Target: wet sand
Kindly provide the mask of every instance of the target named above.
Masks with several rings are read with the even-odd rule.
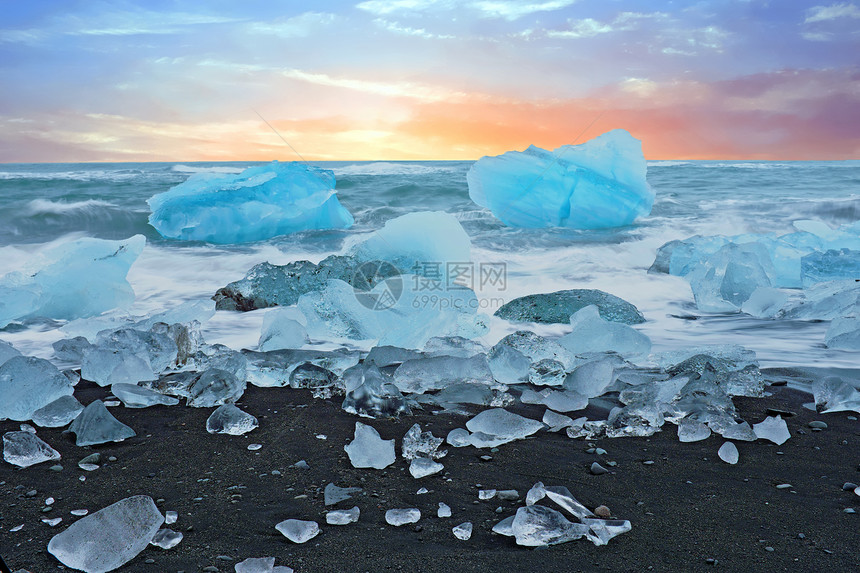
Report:
[[[860,427],[850,413],[818,414],[801,407],[810,397],[785,387],[770,387],[773,396],[763,399],[734,398],[740,415],[752,424],[763,420],[769,407],[795,413],[786,419],[792,438],[780,446],[764,441],[737,443],[741,461],[733,467],[718,459],[719,435],[694,443],[680,443],[671,423],[651,438],[572,440],[564,435],[540,432],[532,438],[503,445],[495,451],[448,447],[443,473],[415,480],[402,459],[384,470],[353,469],[343,448],[352,438],[356,420],[371,424],[385,439],[396,438],[398,456],[402,437],[415,421],[439,437],[465,424],[467,417],[423,411],[398,420],[367,420],[342,412],[339,399],[314,400],[307,390],[249,388],[238,405],[259,419],[260,427],[245,436],[209,435],[204,426],[212,408],[158,407],[134,410],[116,406],[110,411],[139,434],[121,443],[79,449],[62,429],[40,429],[37,434],[61,453],[63,471],[50,471],[51,462],[21,470],[0,462],[0,553],[13,571],[24,567],[35,573],[56,570],[60,564],[46,550],[50,538],[76,519],[68,511],[85,507],[90,513],[131,495],[146,494],[157,500],[161,511],[176,510],[180,518],[171,528],[184,533],[184,540],[170,551],[151,546],[119,571],[140,572],[198,572],[209,566],[226,573],[244,558],[269,556],[301,573],[398,571],[429,572],[728,571],[860,571],[860,515],[843,512],[860,505],[858,495],[841,489],[844,482],[860,482]],[[631,520],[633,529],[599,548],[584,539],[541,549],[527,549],[489,530],[523,504],[524,495],[536,481],[565,486],[586,506],[608,505],[614,517]],[[361,509],[360,522],[345,526],[326,526],[322,489],[328,484],[363,487],[363,492],[335,507]],[[318,521],[323,533],[303,545],[293,544],[274,529],[277,522],[290,518]],[[384,523],[386,509],[417,507],[423,513],[419,523],[396,528]],[[477,500],[479,488],[518,489],[521,501]],[[82,381],[74,394],[84,404],[108,396],[106,390]],[[77,462],[91,452],[101,452],[104,464],[92,473],[78,469]],[[474,523],[474,533],[469,541],[456,540],[450,528],[466,521]],[[540,420],[544,409],[519,405],[512,410]],[[435,516],[439,501],[452,507],[453,517],[442,519]],[[597,460],[612,472],[593,476],[588,469]],[[813,432],[806,424],[813,419],[827,422],[827,430]],[[54,529],[40,522],[45,517],[63,517],[63,522]],[[0,422],[0,431],[18,430],[19,422]],[[603,456],[587,453],[590,443],[607,451]],[[50,512],[41,512],[47,497],[56,499]],[[258,452],[246,449],[250,443],[263,444]],[[310,469],[292,467],[304,459]],[[417,496],[421,486],[431,491]]]

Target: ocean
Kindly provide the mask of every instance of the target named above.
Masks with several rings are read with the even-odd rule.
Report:
[[[254,162],[179,163],[0,164],[0,275],[20,269],[39,252],[55,244],[83,237],[124,239],[136,234],[145,234],[148,243],[127,277],[137,296],[129,314],[146,315],[168,309],[186,301],[210,298],[218,288],[243,277],[252,266],[265,260],[278,265],[304,258],[316,262],[330,254],[340,253],[393,218],[414,211],[445,211],[457,217],[472,239],[472,262],[504,266],[506,277],[503,287],[476,293],[488,315],[501,303],[526,294],[576,288],[601,288],[636,305],[648,321],[636,327],[651,338],[654,352],[709,345],[738,344],[755,351],[762,366],[856,367],[857,354],[824,347],[825,322],[762,320],[739,314],[708,315],[697,311],[687,279],[648,272],[658,248],[668,241],[698,235],[734,235],[744,233],[789,233],[795,220],[814,219],[835,226],[860,219],[860,162],[649,161],[647,178],[657,195],[651,214],[628,227],[594,231],[508,228],[469,199],[466,176],[472,161],[378,162],[313,162],[336,173],[338,199],[355,217],[355,226],[345,231],[304,232],[249,244],[221,245],[164,239],[147,222],[149,210],[146,200],[199,172],[239,173]],[[220,311],[204,326],[203,335],[208,343],[222,343],[236,349],[256,347],[264,310],[247,313]],[[0,339],[11,343],[23,353],[53,359],[52,342],[65,337],[61,321],[38,319],[0,329]],[[493,318],[490,332],[481,340],[490,345],[518,327]],[[542,326],[538,333],[565,333],[563,325]]]

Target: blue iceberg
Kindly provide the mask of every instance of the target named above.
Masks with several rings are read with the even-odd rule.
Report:
[[[122,241],[113,241],[90,238],[84,238],[56,246],[46,251],[36,264],[38,270],[27,272],[14,271],[0,278],[0,329],[15,320],[33,317],[41,317],[67,320],[97,315],[108,310],[128,305],[134,301],[135,295],[125,276],[145,246],[145,237],[141,234]]]
[[[467,177],[471,199],[479,205],[487,208],[506,225],[516,227],[540,228],[549,227],[568,227],[582,229],[597,229],[629,225],[638,217],[649,214],[656,194],[646,181],[646,164],[639,141],[624,130],[613,130],[583,144],[562,146],[551,152],[531,145],[525,152],[511,151],[497,157],[483,157],[471,167]]]
[[[176,239],[205,241],[218,244],[229,244],[258,241],[300,231],[320,229],[342,229],[350,227],[354,221],[353,216],[337,201],[334,172],[295,162],[284,164],[274,161],[269,164],[249,168],[238,174],[196,173],[184,182],[147,200],[152,212],[148,221],[162,236]]]

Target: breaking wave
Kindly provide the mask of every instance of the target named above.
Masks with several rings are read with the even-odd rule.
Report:
[[[79,212],[92,212],[100,208],[119,208],[116,204],[101,200],[89,200],[74,202],[58,202],[41,199],[36,199],[29,202],[27,208],[27,215],[52,214],[61,215]]]
[[[380,162],[374,162],[375,163],[349,165],[342,167],[337,167],[333,169],[336,175],[371,175],[375,176],[382,175],[422,175],[443,172],[448,172],[453,170],[452,166],[425,165],[408,163]]]

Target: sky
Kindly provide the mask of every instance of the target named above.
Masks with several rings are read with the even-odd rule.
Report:
[[[0,162],[168,161],[321,160],[405,160],[472,159],[536,145],[549,149],[585,141],[614,128],[626,129],[641,141],[648,159],[736,159],[799,160],[860,159],[860,2],[729,0],[679,2],[664,0],[357,0],[303,2],[268,0],[127,0],[0,0]]]

